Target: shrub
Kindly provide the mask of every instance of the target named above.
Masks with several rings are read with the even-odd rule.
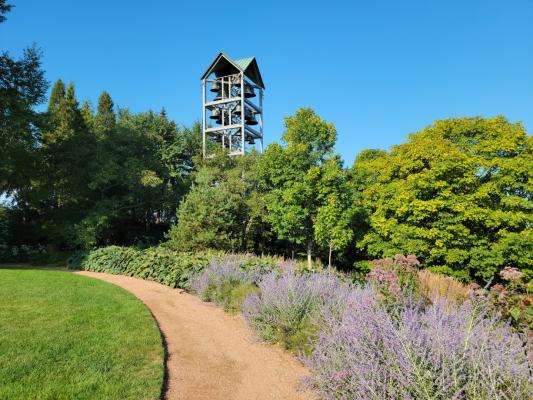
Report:
[[[238,256],[227,256],[220,258],[213,258],[205,269],[191,277],[191,288],[205,301],[215,302],[224,306],[225,311],[235,312],[240,311],[242,301],[247,294],[255,293],[257,288],[254,284],[259,276],[259,270],[251,263],[245,263],[243,258]]]
[[[70,258],[67,264],[69,268],[126,275],[155,281],[172,287],[189,288],[189,279],[195,273],[205,268],[211,258],[217,254],[208,252],[195,254],[181,253],[162,247],[157,247],[141,250],[129,247],[110,246],[85,253],[80,253]]]
[[[224,304],[224,309],[229,312],[234,313],[241,312],[243,303],[246,298],[251,295],[258,294],[260,290],[255,284],[247,283],[240,283],[231,290],[227,299]]]
[[[493,285],[489,290],[479,289],[475,291],[477,296],[488,301],[494,311],[500,312],[511,320],[515,328],[521,331],[528,332],[533,332],[533,296],[532,292],[533,286],[533,282],[530,281],[526,283],[524,280],[525,275],[516,267],[507,266],[499,274],[503,282]]]
[[[47,265],[53,265],[64,266],[68,259],[71,255],[71,253],[65,252],[55,251],[50,252],[44,252],[36,254],[30,256],[28,260],[30,264],[38,266]]]
[[[401,254],[397,254],[392,258],[381,259],[372,261],[371,267],[371,271],[366,275],[367,279],[382,296],[385,301],[389,302],[394,302],[399,298],[406,295],[413,296],[417,295],[419,290],[419,282],[417,276],[417,271],[420,264],[416,257],[412,255],[405,256]]]
[[[311,341],[319,321],[320,310],[326,304],[332,304],[336,294],[343,293],[343,288],[348,286],[333,276],[325,273],[297,274],[292,267],[281,273],[275,271],[265,274],[258,284],[260,292],[245,298],[243,304],[243,312],[246,319],[264,340],[281,344],[292,352],[309,352],[311,348]]]
[[[39,244],[35,245],[30,245],[24,244],[11,246],[0,242],[0,262],[9,262],[22,263],[31,262],[34,258],[48,254],[45,246]]]
[[[311,383],[325,399],[467,399],[494,399],[498,398],[529,399],[531,394],[530,372],[522,340],[495,317],[488,317],[470,300],[452,309],[441,300],[424,309],[407,300],[400,308],[391,313],[362,289],[354,289],[351,306],[347,307],[341,318],[326,311],[326,322],[318,332],[313,352],[306,362],[313,372]]]
[[[162,246],[140,249],[132,247],[109,246],[90,251],[77,253],[69,258],[67,262],[68,268],[127,275],[155,281],[169,286],[190,289],[190,280],[192,276],[196,275],[206,267],[210,261],[217,262],[223,259],[228,260],[228,256],[221,252],[213,251],[206,251],[193,253],[181,252]],[[242,270],[264,272],[278,268],[282,260],[278,257],[264,256],[259,257],[249,254],[237,254],[231,256]]]

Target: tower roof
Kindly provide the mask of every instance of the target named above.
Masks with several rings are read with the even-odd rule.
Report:
[[[233,60],[222,52],[220,52],[210,66],[202,76],[201,79],[206,79],[211,73],[215,73],[216,76],[225,76],[234,73],[242,72],[254,83],[264,89],[264,85],[256,59],[252,57],[235,60]]]

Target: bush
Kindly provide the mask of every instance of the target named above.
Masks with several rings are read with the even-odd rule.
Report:
[[[27,245],[24,244],[20,245],[16,245],[10,246],[4,245],[0,245],[0,262],[5,262],[24,263],[31,262],[35,258],[41,255],[45,255],[47,252],[45,246],[41,245]]]
[[[109,246],[84,253],[80,253],[70,258],[67,264],[69,268],[126,275],[155,281],[171,287],[189,288],[189,278],[195,273],[202,270],[216,254],[207,252],[195,254],[181,253],[162,247],[155,247],[142,250],[130,247]]]
[[[213,251],[206,251],[194,253],[180,252],[163,246],[141,249],[131,247],[110,246],[90,251],[77,253],[69,258],[67,262],[67,268],[126,275],[155,281],[171,287],[190,289],[190,283],[192,275],[197,275],[206,268],[210,261],[216,262],[223,259],[228,261],[228,256],[221,252]],[[242,269],[247,270],[267,271],[277,267],[281,263],[281,258],[266,256],[257,257],[249,254],[238,254],[232,256]]]
[[[297,274],[293,268],[280,273],[273,271],[263,276],[258,285],[261,292],[246,297],[243,304],[243,312],[245,317],[250,324],[264,340],[281,344],[287,349],[297,353],[301,352],[308,353],[311,349],[311,343],[316,327],[319,323],[320,313],[325,304],[332,304],[332,300],[344,292],[347,286],[334,276],[325,273]]]
[[[474,294],[479,298],[486,300],[494,311],[499,312],[511,320],[513,325],[517,330],[530,333],[531,350],[533,351],[533,281],[525,281],[526,275],[516,267],[507,266],[499,274],[502,282],[494,285],[488,290],[477,288]]]
[[[68,252],[54,251],[49,252],[38,253],[28,257],[28,260],[31,265],[40,266],[49,266],[53,265],[60,266],[64,266],[67,262],[72,253]]]
[[[236,256],[228,256],[218,259],[212,259],[204,270],[192,276],[191,281],[191,287],[204,301],[215,302],[223,306],[226,311],[236,312],[240,310],[241,305],[246,293],[252,293],[257,291],[253,289],[259,270],[252,264],[245,264],[243,258]]]
[[[368,281],[380,294],[384,301],[388,303],[393,303],[405,296],[411,296],[414,298],[419,292],[419,281],[417,275],[417,271],[420,264],[416,257],[412,255],[405,256],[401,254],[397,254],[392,258],[388,258],[372,261],[371,270],[366,276]]]
[[[522,339],[496,317],[489,317],[470,300],[452,308],[441,300],[425,308],[407,301],[399,308],[391,312],[364,293],[355,290],[351,307],[347,307],[340,319],[337,315],[326,314],[326,322],[318,333],[313,352],[306,362],[313,371],[311,383],[325,399],[428,399],[529,399],[531,394],[530,371]]]

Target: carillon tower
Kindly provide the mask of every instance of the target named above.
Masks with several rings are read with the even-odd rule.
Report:
[[[226,54],[220,53],[215,59],[202,77],[203,110],[203,157],[209,157],[213,151],[220,146],[228,149],[230,155],[243,155],[251,149],[259,145],[259,151],[263,153],[263,98],[264,86],[255,57],[234,60],[230,59]]]

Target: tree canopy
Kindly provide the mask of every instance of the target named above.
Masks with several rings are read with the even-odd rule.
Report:
[[[294,245],[306,247],[308,259],[310,265],[315,241],[315,224],[318,217],[320,222],[316,232],[320,242],[334,243],[331,238],[326,240],[323,227],[333,228],[332,223],[328,223],[327,210],[320,207],[327,207],[331,209],[336,201],[335,186],[338,179],[342,179],[341,165],[338,158],[332,155],[337,133],[333,124],[325,122],[310,109],[303,108],[297,111],[295,115],[285,119],[286,130],[282,136],[285,146],[276,143],[269,146],[260,160],[258,168],[267,211],[265,218],[279,238],[285,239]],[[335,243],[345,240],[339,237],[347,234],[336,227]]]
[[[488,118],[461,118],[438,121],[433,125],[409,137],[407,143],[393,147],[390,152],[377,152],[358,158],[351,172],[362,191],[361,205],[368,210],[370,228],[357,245],[375,257],[390,256],[397,253],[413,253],[435,270],[452,274],[467,279],[470,275],[487,279],[506,264],[532,268],[533,238],[533,189],[531,177],[533,170],[532,139],[520,124],[511,124],[504,117]]]

